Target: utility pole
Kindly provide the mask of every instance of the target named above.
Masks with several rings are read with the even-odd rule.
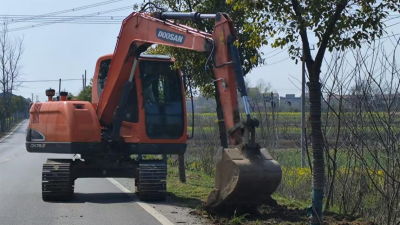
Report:
[[[269,136],[270,132],[270,125],[268,116],[266,102],[270,102],[270,99],[269,101],[268,96],[267,98],[263,92],[262,96],[263,94],[263,101],[264,105],[265,115],[267,130],[267,136]]]
[[[31,97],[31,101],[33,104],[34,100],[34,97],[32,92]]]
[[[59,91],[58,96],[60,96],[61,88],[61,77],[59,80]]]
[[[85,69],[85,73],[84,77],[85,81],[85,85],[84,85],[86,89],[87,83],[86,71]]]
[[[275,110],[276,102],[275,104],[274,99],[273,92],[271,92],[271,105],[272,121],[272,127],[273,135],[274,143],[274,147],[275,149],[277,145],[276,140],[275,123]]]
[[[306,111],[305,104],[305,100],[306,102],[305,95],[305,85],[306,81],[305,74],[306,71],[305,66],[306,66],[304,56],[304,47],[302,50],[302,85],[301,104],[301,145],[302,149],[301,156],[302,154],[301,161],[301,166],[304,167],[306,166],[306,136],[306,131],[305,112]],[[314,45],[312,49],[309,50],[314,50]]]
[[[83,89],[82,90],[86,89],[85,88],[85,85],[84,76],[82,73],[82,85]]]
[[[277,112],[277,135],[276,137],[277,141],[276,148],[280,147],[279,146],[279,133],[280,127],[279,120],[280,104],[280,97],[278,93],[277,94],[277,107],[278,105]]]

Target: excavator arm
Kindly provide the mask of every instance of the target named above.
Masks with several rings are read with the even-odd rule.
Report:
[[[213,57],[215,80],[220,85],[219,92],[226,126],[231,135],[229,135],[229,144],[234,145],[240,144],[242,141],[240,127],[240,119],[238,105],[237,88],[242,95],[247,114],[250,115],[247,99],[247,95],[237,49],[234,43],[237,37],[234,29],[233,22],[229,16],[223,13],[211,14],[189,13],[176,13],[172,12],[156,13],[152,15],[145,13],[134,12],[123,21],[114,52],[112,61],[110,65],[107,81],[97,107],[97,113],[103,126],[113,125],[115,131],[114,134],[118,136],[120,125],[122,121],[118,121],[118,112],[122,111],[121,108],[124,98],[123,91],[127,81],[132,81],[133,72],[135,71],[137,57],[149,47],[153,44],[165,45],[180,48],[188,49],[200,52],[210,52]],[[204,19],[215,19],[215,25],[214,32],[210,34],[167,20],[168,19],[191,19],[195,20]],[[124,70],[123,67],[130,67],[132,70]]]
[[[224,120],[228,135],[228,148],[221,148],[216,155],[216,165],[215,188],[208,198],[208,204],[213,210],[220,209],[227,209],[231,206],[256,206],[267,203],[271,195],[277,188],[281,180],[281,167],[271,156],[266,149],[261,148],[255,141],[255,128],[259,123],[250,117],[250,111],[248,106],[247,95],[238,50],[234,43],[237,39],[232,19],[225,13],[210,14],[171,12],[158,12],[150,14],[139,12],[134,12],[123,21],[109,70],[105,86],[98,103],[97,112],[101,125],[112,128],[112,139],[118,140],[120,133],[124,109],[132,86],[138,58],[140,54],[153,44],[157,44],[209,53],[213,64],[213,70],[222,108]],[[181,19],[199,20],[204,19],[215,19],[215,24],[212,35],[172,21]],[[238,90],[241,95],[247,116],[245,121],[241,123],[238,105]]]

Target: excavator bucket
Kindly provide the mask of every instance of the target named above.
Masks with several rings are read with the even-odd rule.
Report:
[[[214,190],[210,194],[207,200],[207,206],[209,210],[216,212],[222,210],[229,210],[238,207],[256,207],[261,205],[270,203],[271,199],[271,195],[277,188],[281,181],[282,173],[280,165],[272,157],[266,149],[252,150],[233,148],[220,148],[217,152],[215,186]]]

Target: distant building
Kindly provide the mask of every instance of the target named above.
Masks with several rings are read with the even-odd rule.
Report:
[[[296,97],[295,94],[286,94],[286,96],[281,96],[280,99],[280,107],[282,110],[280,111],[294,111],[296,112],[301,111],[301,97]]]
[[[352,111],[361,109],[365,111],[368,106],[369,110],[378,111],[386,111],[390,105],[392,109],[395,109],[400,102],[400,96],[399,92],[394,94],[361,94],[339,95],[333,95],[326,97],[327,101],[332,108],[338,109],[339,105],[341,106],[341,110],[346,111]]]
[[[260,110],[260,111],[271,110],[271,106],[275,106],[275,108],[281,112],[301,112],[301,96],[297,97],[293,94],[286,94],[285,96],[281,96],[277,93],[273,93],[271,97],[271,93],[265,93],[263,94],[259,92],[258,88],[248,88],[248,100],[250,108],[252,112]],[[197,97],[193,97],[194,109],[195,113],[201,113],[216,112],[216,105],[214,97],[207,99],[201,95]],[[239,111],[244,112],[243,100],[238,92],[238,97]],[[191,99],[187,97],[186,102],[187,112],[190,113],[192,112]],[[306,111],[308,111],[309,105],[309,95],[310,94],[306,93]],[[326,104],[322,104],[322,107],[326,108]]]

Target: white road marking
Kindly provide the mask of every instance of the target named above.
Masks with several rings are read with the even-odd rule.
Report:
[[[1,142],[7,138],[11,135],[12,135],[15,130],[19,128],[22,123],[26,121],[24,120],[20,122],[9,134],[4,137],[0,139],[0,143]]]
[[[8,158],[3,161],[5,162],[11,160]]]
[[[160,222],[163,225],[172,225],[174,224],[170,221],[164,216],[158,212],[156,210],[146,203],[142,202],[138,199],[137,199],[135,195],[133,195],[133,192],[128,189],[121,184],[119,182],[112,178],[107,178],[108,180],[122,191],[125,193],[129,194],[130,197],[140,206],[147,212]]]

